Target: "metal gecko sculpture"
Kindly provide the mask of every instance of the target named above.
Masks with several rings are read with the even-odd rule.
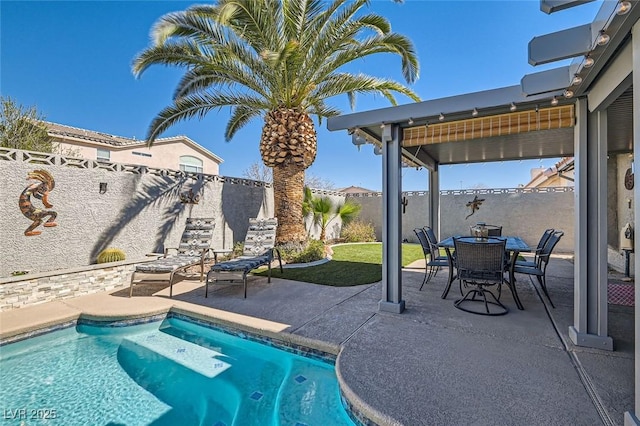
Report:
[[[35,231],[34,229],[41,225],[45,217],[49,216],[49,218],[43,226],[46,227],[54,227],[58,224],[54,222],[57,216],[56,212],[52,210],[45,210],[35,207],[31,201],[31,197],[41,200],[43,205],[48,209],[54,206],[48,202],[48,194],[55,188],[55,182],[50,173],[44,170],[35,170],[27,174],[27,180],[35,180],[39,181],[28,186],[21,194],[19,198],[19,206],[22,214],[33,222],[24,232],[24,236],[33,236],[41,234],[41,231]]]
[[[193,189],[191,189],[187,192],[184,192],[179,195],[181,203],[190,204],[198,204],[199,202],[200,197],[198,194],[194,194]]]
[[[477,194],[472,201],[468,202],[467,201],[466,207],[470,207],[471,209],[471,213],[465,217],[465,220],[469,218],[472,215],[478,210],[479,210],[480,206],[485,200],[486,199],[478,199],[478,198]]]

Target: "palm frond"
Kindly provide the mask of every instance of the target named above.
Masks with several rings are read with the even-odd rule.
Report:
[[[247,124],[255,117],[261,115],[261,109],[255,108],[251,108],[244,105],[241,105],[233,108],[231,117],[228,122],[225,131],[225,141],[227,142],[231,140],[237,131],[244,127]]]
[[[262,99],[251,97],[245,94],[223,93],[206,93],[202,94],[194,94],[174,100],[174,104],[162,110],[153,120],[147,132],[147,146],[152,146],[154,141],[165,131],[174,124],[178,122],[196,117],[201,119],[209,112],[214,109],[220,109],[223,107],[241,105],[259,110],[264,110],[266,105]]]
[[[389,79],[383,79],[361,74],[356,75],[345,73],[335,74],[325,80],[310,97],[323,99],[335,96],[341,94],[347,94],[352,97],[356,93],[377,93],[381,94],[395,105],[395,99],[391,92],[396,92],[404,95],[415,101],[419,101],[420,97],[410,89],[397,82]]]
[[[356,218],[359,214],[362,208],[361,205],[350,200],[347,200],[342,204],[338,206],[337,211],[337,216],[341,218],[344,226]]]
[[[185,11],[173,12],[166,14],[157,21],[152,28],[151,33],[151,37],[156,45],[160,45],[165,44],[170,38],[186,38],[205,43],[224,44],[226,37],[223,29],[212,20],[214,7],[210,6],[201,6],[195,12],[191,7]]]
[[[132,71],[137,78],[150,66],[155,64],[164,65],[183,66],[189,68],[193,66],[205,64],[206,59],[196,44],[186,40],[178,44],[155,46],[147,49],[138,54],[134,59],[132,65]]]

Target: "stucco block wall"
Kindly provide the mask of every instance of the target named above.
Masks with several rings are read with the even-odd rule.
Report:
[[[454,235],[469,235],[469,227],[479,222],[484,222],[488,224],[501,225],[503,229],[503,235],[517,235],[521,237],[530,245],[535,247],[545,229],[552,228],[564,231],[564,235],[554,250],[558,252],[574,252],[574,193],[569,187],[565,192],[559,187],[559,191],[547,192],[544,189],[540,192],[526,192],[518,190],[502,193],[498,190],[490,190],[486,192],[498,192],[477,194],[479,199],[485,200],[474,214],[466,218],[471,212],[466,205],[469,201],[473,200],[476,194],[458,194],[454,192],[440,196],[441,218],[441,237],[446,237]]]
[[[150,169],[89,161],[82,162],[80,167],[72,166],[64,158],[53,155],[38,155],[16,150],[5,150],[0,153],[0,195],[3,202],[0,218],[0,239],[3,243],[0,253],[0,276],[5,277],[16,271],[40,272],[88,265],[94,263],[98,253],[106,247],[116,247],[125,251],[128,259],[142,259],[148,253],[161,251],[166,247],[177,247],[187,216],[216,218],[212,248],[231,248],[234,242],[244,240],[250,217],[273,216],[273,194],[270,185],[244,179],[183,173],[158,169]],[[27,181],[27,173],[36,169],[45,169],[55,178],[55,187],[48,198],[57,214],[57,227],[47,228],[39,227],[40,235],[26,237],[23,232],[32,222],[21,214],[17,201],[21,193],[33,180]],[[184,204],[180,202],[180,194],[191,190],[200,196],[199,204]],[[107,183],[107,190],[104,194],[99,193],[100,183]],[[43,209],[41,202],[32,198],[33,204]]]
[[[0,253],[0,277],[7,277],[14,271],[39,272],[90,265],[102,249],[114,246],[125,251],[128,259],[144,259],[147,253],[158,252],[177,245],[187,217],[215,217],[216,223],[212,247],[228,249],[244,239],[249,218],[274,216],[272,185],[245,179],[177,172],[170,170],[66,158],[55,155],[0,149],[0,195],[3,201],[0,218],[0,238],[3,243]],[[441,191],[440,237],[468,234],[470,225],[480,222],[503,225],[504,234],[520,234],[530,245],[535,245],[544,229],[552,227],[566,232],[556,249],[560,252],[573,252],[575,195],[571,188],[544,188],[539,189],[502,189]],[[27,173],[36,169],[47,169],[57,181],[49,199],[58,215],[55,228],[38,228],[43,234],[26,238],[24,232],[31,222],[21,214],[17,204],[20,194],[32,181],[26,179]],[[610,263],[617,269],[624,267],[622,254],[615,252],[619,247],[618,228],[634,217],[627,201],[634,194],[624,188],[624,173],[631,163],[629,155],[620,155],[610,159],[610,185],[615,191],[616,197],[609,197],[609,217]],[[346,194],[331,191],[313,190],[314,196],[328,196],[337,205],[349,197],[363,206],[359,219],[373,225],[378,239],[382,238],[382,198],[380,193]],[[429,202],[428,191],[404,192],[407,204],[403,220],[402,238],[417,243],[413,229],[427,225]],[[200,196],[199,204],[182,204],[179,196],[190,190]],[[327,239],[338,238],[342,224],[336,218],[327,229]],[[470,211],[466,204],[476,196],[485,200],[478,211],[468,218]],[[321,229],[306,221],[312,237],[318,238]],[[107,183],[107,192],[100,194],[100,183]],[[34,200],[34,206],[43,207],[39,200]]]
[[[426,220],[429,209],[429,201],[428,192],[419,191],[402,193],[406,199],[407,203],[404,214],[402,214],[402,239],[417,243],[417,239],[413,230],[418,227],[423,227],[427,225]],[[365,222],[371,223],[374,227],[377,239],[381,241],[382,235],[382,194],[378,192],[374,193],[348,194],[352,199],[362,205],[361,213],[359,219]]]
[[[503,226],[503,235],[518,235],[531,245],[535,246],[544,230],[550,228],[563,230],[565,234],[556,248],[556,252],[574,252],[574,193],[571,188],[555,188],[551,189],[512,189],[452,191],[442,191],[440,197],[440,239],[455,235],[469,235],[469,227],[479,222]],[[408,192],[404,194],[408,202],[405,212],[402,216],[402,238],[412,242],[418,242],[412,229],[432,225],[428,221],[429,199],[428,192]],[[382,235],[382,198],[378,192],[369,194],[357,194],[352,198],[363,205],[360,219],[373,224],[378,240]],[[467,218],[472,211],[465,205],[476,196],[485,200],[474,214]]]

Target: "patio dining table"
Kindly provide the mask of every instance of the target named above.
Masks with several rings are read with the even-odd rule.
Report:
[[[521,252],[530,252],[533,250],[520,236],[502,236],[500,237],[492,237],[490,238],[506,239],[506,249],[510,254],[509,278],[506,282],[512,293],[515,303],[519,310],[523,310],[524,308],[518,296],[515,284],[515,278],[512,266]],[[458,275],[454,274],[455,264],[453,258],[452,249],[454,249],[454,239],[463,236],[453,236],[443,240],[438,243],[438,247],[443,247],[446,251],[449,269],[448,281],[441,298],[446,299],[452,283]],[[482,244],[482,239],[478,238],[478,243]]]

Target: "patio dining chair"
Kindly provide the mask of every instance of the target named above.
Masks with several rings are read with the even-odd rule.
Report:
[[[467,290],[463,297],[454,301],[454,306],[461,310],[475,314],[496,316],[505,314],[510,310],[500,302],[501,286],[505,282],[504,273],[504,268],[506,252],[506,239],[490,238],[479,240],[474,237],[459,237],[454,239],[456,257],[457,273],[461,292],[463,292],[463,285],[467,285]],[[497,286],[498,295],[496,296],[488,287]],[[480,302],[482,304],[480,308],[474,309]]]
[[[143,263],[136,265],[131,277],[129,298],[133,295],[133,286],[144,281],[158,281],[158,279],[154,279],[147,277],[143,279],[136,279],[137,274],[169,274],[168,278],[170,290],[170,299],[172,296],[172,287],[174,283],[175,274],[195,265],[200,265],[200,281],[202,281],[204,276],[204,262],[209,258],[211,241],[213,236],[214,222],[214,218],[187,218],[185,228],[178,247],[174,248],[165,248],[164,256],[154,261]],[[177,254],[169,256],[171,250],[175,250]]]
[[[555,230],[548,238],[543,248],[538,257],[538,263],[532,266],[528,265],[520,265],[516,262],[513,266],[513,271],[512,275],[515,273],[528,275],[533,282],[532,277],[535,276],[542,290],[553,308],[555,307],[549,295],[546,283],[546,270],[553,250],[564,234],[564,232]]]
[[[414,231],[421,245],[424,257],[425,257],[425,275],[419,290],[422,290],[423,286],[434,276],[438,273],[439,268],[448,266],[448,261],[446,257],[440,256],[438,247],[432,243],[427,233],[426,228],[431,230],[430,226],[425,228],[415,228]],[[434,234],[433,238],[435,238]]]
[[[259,219],[253,218],[249,220],[249,227],[245,238],[242,256],[226,261],[215,263],[207,274],[205,285],[205,297],[208,297],[208,290],[209,284],[215,284],[221,282],[227,282],[232,284],[238,282],[242,283],[244,287],[244,298],[247,298],[247,275],[253,270],[264,265],[268,266],[268,282],[271,283],[271,264],[274,259],[274,252],[276,252],[281,272],[283,271],[280,252],[275,247],[275,243],[277,224],[277,218]]]
[[[550,228],[545,230],[540,238],[535,250],[533,260],[523,259],[525,258],[516,259],[516,266],[532,267],[536,267],[540,266],[540,256],[542,253],[547,241],[555,231],[553,228]]]

